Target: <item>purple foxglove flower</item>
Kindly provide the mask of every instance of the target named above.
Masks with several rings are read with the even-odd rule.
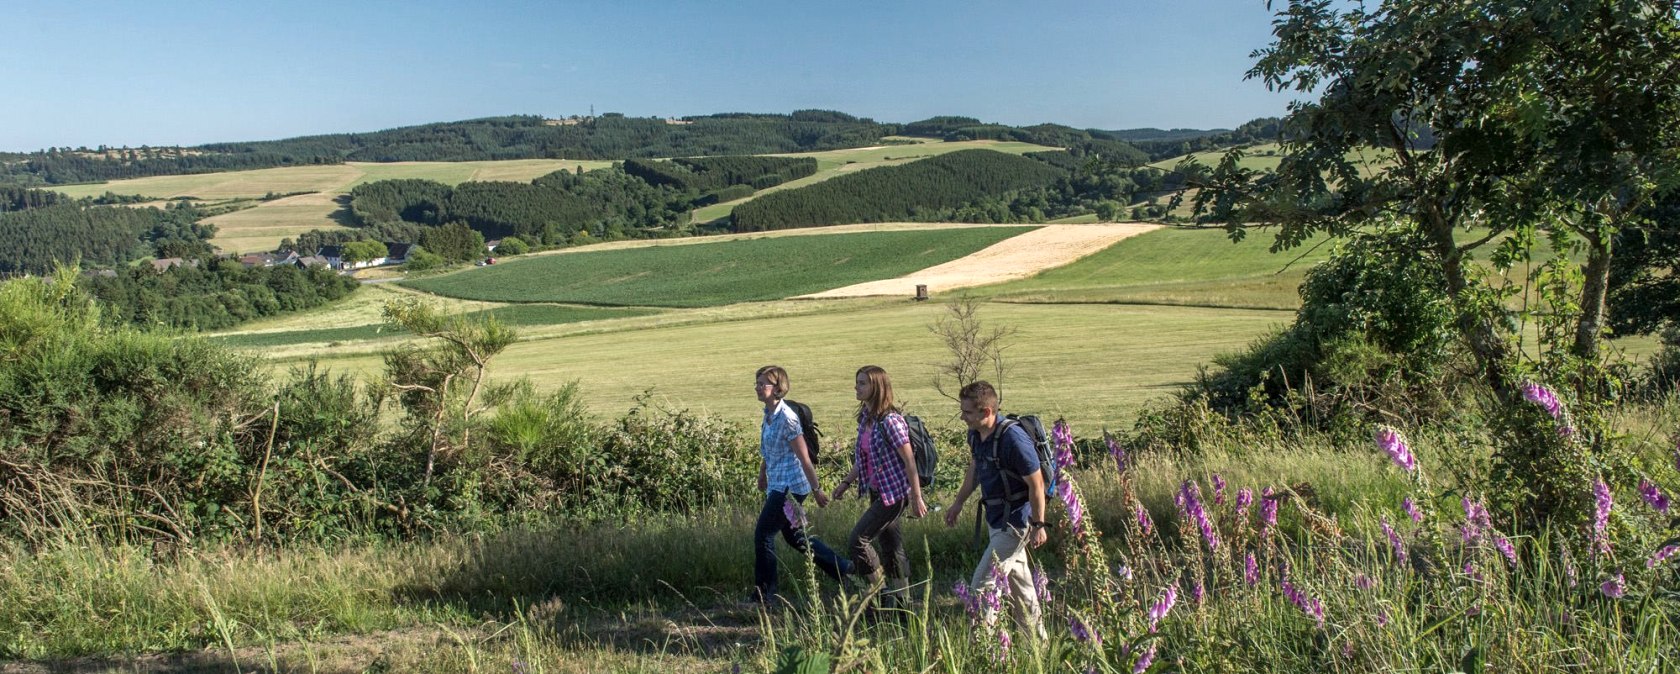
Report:
[[[1003,597],[1008,596],[1011,590],[1007,574],[1002,571],[996,563],[991,566],[991,574],[992,585],[996,590],[998,596]]]
[[[959,580],[954,584],[952,589],[954,594],[960,599],[966,611],[971,619],[977,618],[979,614],[980,604],[979,599],[974,596],[967,585],[963,582]]]
[[[1182,515],[1198,527],[1205,542],[1211,550],[1217,550],[1219,546],[1218,536],[1200,500],[1199,486],[1193,480],[1188,480],[1181,484],[1178,497]]]
[[[1142,674],[1148,670],[1152,664],[1156,654],[1156,643],[1151,642],[1148,647],[1141,652],[1132,669],[1132,674]]]
[[[1653,568],[1680,552],[1680,545],[1667,545],[1660,549],[1650,558],[1646,562],[1647,568]]]
[[[1625,580],[1622,573],[1618,573],[1613,576],[1600,585],[1600,589],[1603,594],[1608,597],[1618,599],[1622,598],[1625,593]]]
[[[1423,518],[1421,511],[1413,500],[1409,496],[1402,499],[1402,507],[1410,519],[1415,523],[1421,523]]]
[[[1053,602],[1053,598],[1050,591],[1049,579],[1040,569],[1034,568],[1032,572],[1036,594],[1040,602],[1046,604]]]
[[[1396,560],[1399,564],[1403,565],[1407,562],[1408,556],[1408,551],[1403,541],[1397,532],[1392,527],[1384,515],[1380,520],[1380,525],[1381,529],[1389,540],[1394,552]]]
[[[1266,487],[1262,493],[1262,501],[1260,511],[1263,530],[1272,527],[1276,526],[1278,518],[1278,500],[1274,495],[1274,490],[1270,487]]]
[[[1509,539],[1502,535],[1496,533],[1493,535],[1495,548],[1506,558],[1509,564],[1513,567],[1517,566],[1518,562],[1516,552],[1512,543]]]
[[[1378,447],[1384,451],[1396,465],[1408,472],[1416,471],[1416,460],[1403,436],[1398,430],[1385,425],[1378,427],[1375,437]]]
[[[1252,552],[1248,552],[1245,556],[1244,565],[1244,578],[1246,583],[1251,587],[1257,585],[1259,581],[1259,575],[1257,562]]]
[[[1239,518],[1246,518],[1248,507],[1252,504],[1254,496],[1252,489],[1248,488],[1239,489],[1236,496],[1234,505],[1235,515]]]
[[[1670,501],[1656,486],[1647,479],[1642,479],[1638,489],[1641,497],[1646,503],[1659,512],[1666,514],[1670,506]]]
[[[800,504],[791,497],[784,501],[783,510],[784,515],[790,527],[794,529],[799,529],[804,527],[806,523],[805,514]]]
[[[1530,381],[1526,381],[1519,386],[1526,400],[1541,407],[1551,416],[1555,418],[1561,418],[1562,407],[1554,392],[1544,385]]]
[[[1089,629],[1086,625],[1081,622],[1077,616],[1069,616],[1069,626],[1071,635],[1079,642],[1083,643],[1090,642],[1100,646],[1101,640],[1100,635]]]
[[[1203,583],[1199,581],[1192,583],[1191,596],[1194,603],[1201,605],[1205,597],[1205,589]]]
[[[1127,564],[1120,564],[1116,569],[1116,576],[1122,580],[1128,582],[1133,579],[1133,571]]]
[[[1156,631],[1159,622],[1166,617],[1176,603],[1177,596],[1176,583],[1166,585],[1159,600],[1152,605],[1147,613],[1150,633]]]
[[[1063,482],[1060,487],[1059,494],[1066,507],[1072,530],[1077,537],[1083,535],[1083,521],[1085,513],[1084,504],[1071,474],[1062,476]]]
[[[1286,598],[1304,613],[1315,620],[1321,629],[1324,625],[1325,618],[1323,605],[1321,601],[1308,595],[1292,583],[1289,579],[1285,578],[1281,583],[1283,593]]]
[[[1123,475],[1127,471],[1129,457],[1127,452],[1123,446],[1110,435],[1105,432],[1105,440],[1110,454],[1116,464],[1117,472]]]
[[[1385,627],[1389,624],[1390,619],[1386,609],[1379,609],[1379,610],[1376,616],[1376,624],[1380,627]]]
[[[1469,544],[1475,543],[1492,529],[1490,514],[1486,507],[1478,501],[1473,501],[1467,496],[1462,498],[1462,504],[1466,517],[1466,522],[1461,528],[1464,543]]]
[[[1215,491],[1214,502],[1215,505],[1223,505],[1224,501],[1224,493],[1226,486],[1225,480],[1219,474],[1215,473],[1210,477]]]
[[[1593,530],[1593,544],[1594,554],[1603,553],[1607,555],[1610,551],[1607,533],[1610,513],[1613,507],[1613,499],[1608,485],[1601,479],[1597,479],[1594,484],[1595,510],[1592,526]]]
[[[1074,443],[1069,425],[1062,418],[1053,423],[1052,436],[1057,466],[1063,468],[1074,466],[1074,457],[1073,453]]]
[[[1371,590],[1375,583],[1373,579],[1369,576],[1363,573],[1360,573],[1355,576],[1354,583],[1355,587],[1361,590]]]
[[[1464,575],[1475,581],[1479,581],[1483,580],[1483,577],[1472,562],[1467,561],[1463,566],[1462,571]]]
[[[1578,586],[1578,573],[1575,566],[1569,558],[1564,559],[1564,569],[1569,588],[1574,588]]]
[[[1012,640],[1006,629],[1000,628],[997,635],[998,643],[1000,649],[998,655],[999,662],[1005,659],[1012,645]]]
[[[1153,521],[1146,507],[1140,502],[1134,500],[1134,507],[1136,514],[1136,520],[1141,535],[1148,536],[1153,530]]]

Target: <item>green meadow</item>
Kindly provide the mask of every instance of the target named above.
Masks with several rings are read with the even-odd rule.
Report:
[[[1298,286],[1310,266],[1328,258],[1331,247],[1320,237],[1292,251],[1276,254],[1269,251],[1270,237],[1266,232],[1254,232],[1241,242],[1232,242],[1222,228],[1164,228],[1128,239],[1088,257],[1020,281],[971,290],[976,297],[1016,302],[1071,303],[1103,302],[1292,310],[1299,305]]]
[[[409,287],[447,297],[501,302],[554,302],[631,306],[698,307],[787,298],[867,281],[895,277],[962,257],[1028,230],[1019,227],[914,230],[841,234],[812,237],[773,237],[740,239],[691,245],[650,247],[531,257],[404,283]]]

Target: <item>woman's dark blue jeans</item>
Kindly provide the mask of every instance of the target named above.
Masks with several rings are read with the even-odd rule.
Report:
[[[816,537],[807,535],[804,528],[794,528],[784,513],[784,504],[789,495],[787,491],[773,490],[768,492],[754,530],[755,586],[762,597],[769,598],[777,592],[778,565],[775,548],[775,539],[778,533],[791,546],[802,554],[806,553],[808,544],[817,567],[836,580],[850,571],[851,561],[843,559]],[[794,494],[793,498],[802,504],[806,495]]]

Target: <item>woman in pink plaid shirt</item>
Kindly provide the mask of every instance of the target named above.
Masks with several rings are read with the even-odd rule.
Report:
[[[872,589],[884,589],[884,604],[890,608],[907,604],[909,566],[899,523],[900,517],[907,512],[912,519],[925,515],[927,507],[924,501],[908,430],[902,415],[895,406],[890,378],[884,369],[870,365],[858,369],[855,379],[856,398],[859,402],[857,443],[852,470],[836,486],[833,497],[837,499],[854,483],[871,495],[870,505],[851,532],[849,542],[854,572],[869,579]],[[871,544],[878,538],[881,546],[879,558]]]

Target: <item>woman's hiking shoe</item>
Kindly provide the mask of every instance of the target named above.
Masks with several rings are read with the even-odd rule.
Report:
[[[774,607],[783,605],[785,603],[781,595],[776,592],[765,593],[760,590],[755,588],[740,602],[743,606],[760,607]]]

